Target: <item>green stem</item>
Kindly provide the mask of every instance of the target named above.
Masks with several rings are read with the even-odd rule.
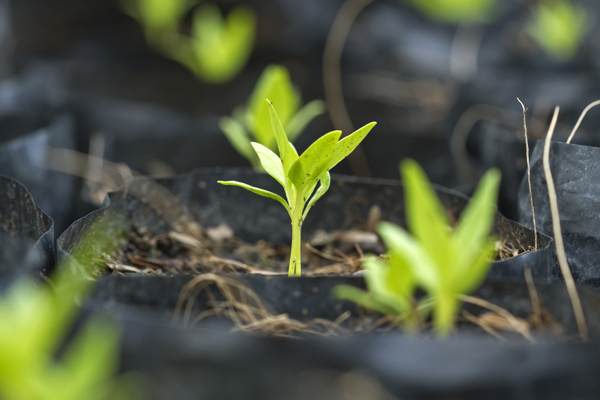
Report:
[[[301,201],[297,201],[292,211],[292,240],[290,258],[288,277],[296,276],[301,276],[301,240],[302,216],[303,203]]]
[[[434,312],[434,324],[439,338],[447,337],[454,325],[456,313],[460,305],[460,301],[453,295],[443,294],[439,294],[438,297]]]

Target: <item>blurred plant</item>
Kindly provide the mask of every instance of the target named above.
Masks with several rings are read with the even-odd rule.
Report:
[[[326,134],[317,140],[303,153],[299,156],[287,137],[283,126],[272,103],[267,100],[272,126],[276,139],[279,151],[279,156],[262,144],[254,142],[250,143],[256,153],[264,170],[270,175],[284,188],[287,201],[277,194],[236,181],[217,181],[222,184],[242,187],[256,194],[279,201],[285,208],[291,218],[292,230],[292,239],[289,269],[289,276],[301,276],[301,231],[302,225],[310,209],[321,196],[328,190],[330,183],[329,170],[350,154],[366,136],[376,123],[369,123],[340,141],[341,131],[334,131]],[[315,188],[320,181],[320,186],[314,194]]]
[[[196,0],[123,0],[122,6],[126,13],[135,18],[143,27],[148,43],[158,51],[184,65],[203,81],[216,84],[225,83],[236,77],[246,64],[252,51],[256,33],[256,18],[252,9],[243,5],[235,6],[225,19],[216,5],[209,3],[198,6],[193,15],[190,37],[179,32],[181,22],[195,4]]]
[[[583,6],[574,4],[567,0],[543,0],[534,11],[533,19],[529,23],[527,28],[530,35],[547,54],[552,58],[558,61],[567,61],[575,56],[589,29],[589,21]]]
[[[432,19],[440,22],[457,24],[458,23],[481,22],[486,22],[491,16],[496,0],[411,0],[412,5],[428,17]]]
[[[407,224],[412,236],[406,230],[389,223],[381,223],[377,229],[389,250],[391,261],[386,265],[372,259],[366,265],[367,270],[365,277],[369,292],[339,286],[333,294],[395,317],[410,314],[412,304],[411,299],[416,284],[427,292],[425,303],[431,303],[433,311],[433,321],[438,334],[443,337],[451,330],[461,305],[457,295],[471,292],[481,284],[488,273],[495,250],[495,242],[489,235],[493,225],[500,175],[497,170],[491,170],[483,178],[476,192],[462,214],[455,229],[450,223],[445,210],[422,169],[412,160],[404,160],[401,165],[401,173],[405,187],[405,200]]]
[[[92,317],[69,344],[57,361],[56,357],[77,311],[77,302],[90,291],[93,282],[88,279],[78,279],[71,268],[65,265],[55,274],[52,286],[26,279],[16,282],[0,299],[0,397],[4,400],[79,400],[83,399],[104,400],[113,399],[134,400],[139,394],[133,380],[124,377],[113,378],[118,369],[119,329],[112,321],[99,317]],[[91,261],[95,258],[97,243],[83,243],[78,250],[79,259]],[[99,229],[92,237],[102,240]]]
[[[270,99],[275,107],[280,120],[287,134],[287,139],[293,143],[309,122],[318,115],[325,112],[325,103],[320,100],[311,101],[303,107],[300,93],[294,88],[288,71],[285,67],[278,65],[270,65],[265,68],[256,85],[246,108],[241,106],[234,109],[232,117],[225,117],[221,118],[219,125],[234,148],[251,163],[255,169],[260,169],[261,165],[258,157],[251,144],[254,141],[273,151],[277,151],[277,142],[272,130],[271,119],[268,105],[264,99]]]

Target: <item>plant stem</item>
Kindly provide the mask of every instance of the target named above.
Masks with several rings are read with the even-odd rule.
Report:
[[[292,239],[290,259],[288,277],[301,276],[301,229],[302,225],[301,218],[292,218]]]
[[[289,270],[288,277],[301,276],[301,230],[303,221],[302,220],[302,213],[304,204],[302,200],[302,196],[299,194],[292,210],[292,216],[291,220],[292,228],[292,240],[290,257]]]
[[[460,304],[459,300],[454,296],[441,293],[438,295],[438,299],[434,313],[434,324],[439,338],[443,338],[448,335],[454,326],[455,314],[457,309]]]

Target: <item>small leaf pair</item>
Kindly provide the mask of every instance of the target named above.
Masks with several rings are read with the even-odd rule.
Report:
[[[234,148],[251,163],[256,170],[261,168],[260,161],[251,144],[253,141],[259,143],[272,151],[277,151],[277,142],[273,133],[269,108],[264,99],[270,99],[275,106],[280,120],[285,130],[288,140],[293,143],[309,122],[317,116],[325,111],[325,103],[320,100],[311,101],[303,107],[300,94],[294,88],[288,71],[285,67],[278,65],[271,65],[266,67],[256,85],[246,108],[238,107],[233,113],[233,117],[223,117],[220,121],[220,127]]]
[[[267,105],[279,152],[279,156],[262,144],[253,142],[251,145],[255,151],[262,167],[270,175],[284,188],[286,199],[274,193],[236,181],[219,181],[220,184],[239,186],[256,194],[276,200],[283,205],[291,218],[292,228],[292,240],[289,270],[289,276],[301,276],[301,227],[306,216],[313,205],[328,190],[330,183],[329,171],[354,150],[376,124],[373,122],[365,126],[340,141],[341,131],[334,131],[324,135],[316,141],[302,154],[298,155],[294,146],[290,143],[280,119],[271,102],[267,99]],[[314,192],[318,182],[320,187]]]
[[[456,227],[452,227],[445,210],[422,169],[412,160],[404,160],[401,165],[401,173],[405,187],[405,200],[407,223],[410,232],[390,223],[381,223],[378,227],[378,232],[385,243],[391,257],[387,266],[373,260],[366,263],[366,281],[369,289],[369,293],[341,287],[334,292],[338,297],[351,300],[370,308],[395,316],[414,315],[411,311],[413,294],[416,287],[424,289],[433,308],[433,322],[440,336],[445,336],[452,328],[461,304],[457,296],[473,291],[482,283],[488,273],[495,250],[495,240],[489,236],[495,217],[495,208],[500,180],[500,173],[496,170],[491,170],[485,175],[472,199],[462,214]]]
[[[246,64],[253,48],[256,34],[256,17],[252,9],[242,5],[235,6],[225,19],[217,6],[211,3],[202,4],[193,13],[191,36],[184,35],[179,32],[179,26],[185,16],[198,1],[192,0],[122,0],[122,8],[143,26],[148,43],[166,56],[184,65],[198,77],[207,82],[217,84],[228,82],[238,75]]]

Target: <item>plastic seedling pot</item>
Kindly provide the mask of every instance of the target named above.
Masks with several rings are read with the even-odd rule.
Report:
[[[165,233],[170,230],[169,220],[174,221],[183,214],[206,228],[227,224],[237,236],[250,244],[261,240],[277,245],[288,244],[292,240],[287,213],[277,202],[248,193],[219,185],[216,180],[238,180],[276,192],[280,191],[267,175],[239,169],[197,170],[177,177],[153,181],[146,178],[135,180],[124,190],[109,194],[106,207],[75,222],[58,240],[59,258],[70,257],[70,253],[85,234],[86,230],[96,222],[104,222],[115,235],[118,231],[125,236],[135,227],[151,229],[156,234]],[[405,226],[404,216],[403,191],[401,182],[388,180],[374,180],[340,176],[335,178],[325,196],[317,202],[307,217],[303,227],[303,238],[311,238],[318,230],[333,231],[365,221],[370,210],[375,204],[381,211],[381,219]],[[523,281],[525,265],[531,267],[536,282],[549,282],[553,274],[552,245],[550,237],[538,234],[539,250],[495,262],[490,273],[490,277]],[[533,231],[524,227],[497,214],[494,230],[503,241],[512,243],[514,247],[529,250],[533,247]],[[468,198],[449,190],[437,187],[437,191],[451,215],[457,215],[468,202]],[[164,197],[160,189],[164,187],[175,195],[176,203]],[[174,210],[173,204],[178,205],[182,210]],[[165,293],[152,292],[161,298]]]
[[[600,192],[598,182],[599,165],[597,161],[600,156],[600,148],[557,142],[552,142],[550,148],[550,166],[555,185],[566,252],[569,265],[577,282],[600,289],[600,269],[597,264],[597,259],[600,252],[600,232],[598,221],[600,217]],[[543,141],[537,141],[531,159],[531,180],[537,229],[544,233],[552,235],[552,220],[549,208],[548,192],[542,163]],[[532,216],[527,182],[525,177],[519,189],[519,219],[525,226],[532,226]]]
[[[4,285],[9,281],[26,274],[32,275],[47,274],[54,264],[54,228],[52,219],[36,206],[31,194],[19,183],[15,180],[7,177],[0,176],[0,236],[3,238],[0,245],[0,286]]]
[[[75,149],[74,121],[70,116],[64,115],[48,119],[10,113],[2,115],[0,109],[0,127],[2,131],[0,138],[0,174],[11,177],[21,182],[34,197],[37,205],[55,220],[57,232],[62,232],[74,219],[73,210],[77,181],[75,177],[62,172],[54,171],[48,168],[51,161],[51,151],[48,147]]]
[[[209,301],[223,300],[217,292],[211,300],[202,292],[194,301],[191,316],[180,315],[175,324],[193,325],[200,329],[185,329],[171,324],[184,286],[194,279],[193,275],[137,276],[102,276],[87,308],[91,311],[108,313],[124,322],[122,369],[141,370],[151,376],[151,398],[196,398],[201,394],[217,399],[288,398],[301,388],[292,382],[312,371],[328,371],[336,376],[355,369],[365,370],[390,393],[401,398],[444,398],[449,395],[468,399],[499,394],[511,396],[526,392],[529,398],[551,398],[559,393],[549,389],[543,383],[559,382],[569,388],[576,382],[587,382],[579,389],[585,391],[594,386],[591,371],[598,367],[589,347],[581,351],[576,343],[555,343],[549,338],[537,347],[518,339],[502,344],[467,328],[460,334],[443,343],[409,337],[395,333],[383,336],[375,332],[350,338],[311,338],[304,340],[256,337],[240,334],[226,334],[233,326],[226,318],[208,318],[196,324],[188,323],[205,311],[210,311]],[[216,179],[235,179],[268,189],[275,189],[268,176],[235,169],[197,171],[174,178],[156,181],[173,192],[192,218],[207,228],[225,222],[247,241],[260,240],[286,242],[290,235],[284,210],[279,204],[240,192],[233,194],[216,183]],[[285,314],[302,322],[318,318],[333,322],[345,311],[350,315],[344,326],[363,317],[364,311],[352,303],[331,299],[330,290],[339,283],[365,288],[363,277],[334,275],[295,278],[236,274],[230,276],[250,288],[259,295],[273,315]],[[379,205],[384,219],[403,224],[402,184],[396,181],[368,180],[346,177],[335,177],[328,193],[317,203],[307,219],[304,233],[307,237],[318,228],[337,229],[349,216],[365,215],[373,204]],[[110,193],[105,207],[74,223],[58,240],[60,258],[65,259],[88,227],[99,221],[115,221],[106,235],[113,235],[135,223],[161,232],[169,229],[170,212],[159,214],[155,209],[161,191],[147,179],[137,179],[123,191]],[[518,282],[487,281],[475,295],[503,307],[521,319],[531,314],[530,293],[522,278],[524,261],[512,270]],[[576,328],[566,290],[562,284],[535,283],[546,309],[564,326],[567,334],[575,334]],[[600,335],[600,297],[591,291],[579,290],[591,333]],[[438,187],[438,193],[449,210],[460,210],[469,199]],[[498,215],[497,230],[505,232],[520,229],[521,240],[533,240],[532,232]],[[529,257],[529,265],[536,269],[535,257],[543,257],[543,249],[513,258]],[[550,252],[551,241],[541,234],[539,240]],[[511,264],[509,260],[495,264],[493,271],[506,266]],[[465,306],[473,315],[480,315],[484,310]],[[298,392],[295,398],[321,398],[308,395]],[[538,282],[545,275],[535,272]],[[549,268],[544,260],[540,266]]]

